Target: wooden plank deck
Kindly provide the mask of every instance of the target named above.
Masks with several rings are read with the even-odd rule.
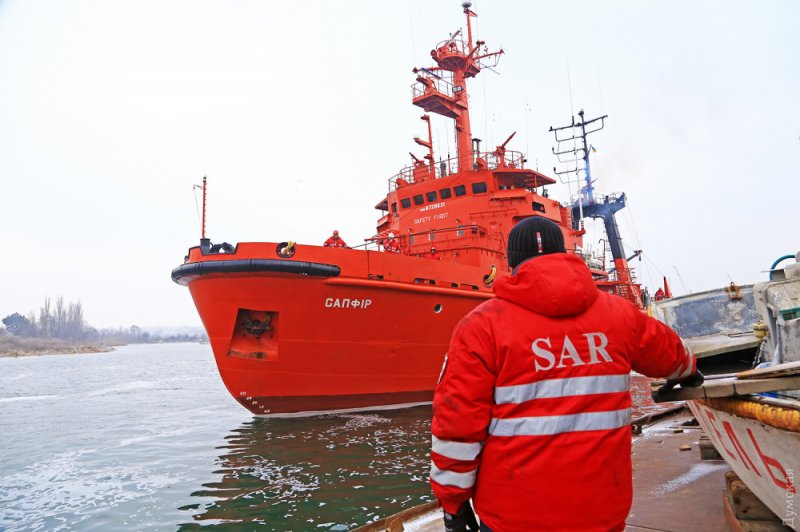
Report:
[[[800,375],[796,375],[780,377],[761,377],[757,375],[749,378],[730,377],[707,380],[701,387],[689,388],[676,387],[670,390],[661,391],[653,397],[656,403],[690,400],[715,398],[771,392],[800,389]],[[653,381],[652,386],[656,388],[665,383],[662,381]]]

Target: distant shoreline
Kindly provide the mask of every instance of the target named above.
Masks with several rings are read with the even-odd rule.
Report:
[[[144,345],[174,343],[193,343],[208,344],[208,340],[175,340],[144,342],[76,343],[50,338],[35,338],[4,336],[0,336],[0,359],[11,358],[50,355],[65,355],[95,353],[103,353],[115,351],[117,347],[132,345]]]
[[[11,358],[31,356],[50,355],[64,355],[88,353],[100,353],[113,351],[115,347],[109,345],[94,343],[74,343],[52,339],[7,337],[0,337],[0,358]]]

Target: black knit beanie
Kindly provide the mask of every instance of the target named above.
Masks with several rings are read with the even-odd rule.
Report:
[[[551,220],[538,216],[531,216],[521,221],[514,226],[508,235],[507,257],[509,265],[512,269],[528,258],[549,254],[565,252],[564,238],[560,227]]]

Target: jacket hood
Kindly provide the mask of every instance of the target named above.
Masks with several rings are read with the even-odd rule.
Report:
[[[598,291],[588,268],[580,258],[570,253],[556,253],[530,259],[520,264],[513,275],[499,278],[495,283],[494,292],[497,297],[507,300],[540,314],[553,317],[568,316],[580,314],[590,307],[598,297]]]

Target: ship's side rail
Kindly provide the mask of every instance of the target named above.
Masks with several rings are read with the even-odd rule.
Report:
[[[505,236],[501,231],[491,234],[485,226],[476,223],[472,223],[414,232],[400,233],[394,234],[401,254],[424,257],[430,257],[431,247],[435,249],[440,256],[468,250],[473,250],[492,255],[500,259],[505,259],[505,254],[497,251],[506,249],[506,241]],[[567,251],[576,255],[584,261],[593,272],[602,272],[602,276],[596,277],[611,284],[620,282],[619,273],[614,269],[609,271],[605,270],[605,261],[591,253],[587,253],[579,249],[571,249]],[[387,234],[379,234],[365,240],[364,244],[352,248],[373,251],[385,251],[384,244]],[[637,281],[635,273],[631,268],[629,274],[633,282]],[[490,238],[491,244],[487,245],[486,236]]]
[[[418,71],[418,80],[411,85],[413,99],[424,95],[426,92],[435,91],[450,97],[454,96],[453,84],[447,80],[425,69]]]
[[[484,266],[487,261],[498,266],[505,272],[505,254],[497,250],[505,250],[506,243],[504,235],[500,232],[491,233],[484,225],[473,223],[406,233],[395,233],[394,237],[397,244],[397,254],[447,261],[455,259],[460,262]],[[380,233],[364,241],[365,243],[351,248],[369,251],[392,252],[386,248],[388,233]],[[466,257],[473,253],[471,260]],[[480,261],[479,256],[485,259]]]
[[[411,85],[412,93],[412,97],[415,99],[433,91],[438,92],[450,98],[455,97],[458,91],[464,88],[456,87],[442,75],[452,78],[452,73],[440,71],[443,75],[424,68],[415,70],[417,77],[417,81]],[[434,53],[440,54],[445,56],[454,55],[458,55],[465,56],[469,54],[469,46],[466,41],[459,39],[448,39],[437,44]]]
[[[486,164],[486,168],[490,170],[496,170],[499,168],[523,168],[525,160],[523,153],[509,150],[500,156],[494,152],[476,152],[475,160],[470,162],[472,170],[476,167],[479,158]],[[439,160],[433,165],[433,173],[437,179],[451,175],[459,172],[461,165],[458,156]],[[405,184],[411,184],[415,182],[414,173],[417,167],[412,165],[404,168],[388,180],[389,188],[389,192],[395,191],[399,187]]]
[[[471,249],[481,250],[493,253],[501,258],[505,255],[495,252],[495,249],[504,249],[504,236],[499,232],[493,235],[500,245],[499,248],[486,245],[485,237],[489,234],[487,227],[473,223],[415,232],[411,232],[399,236],[401,249],[406,255],[429,256],[431,248],[436,249],[438,253],[456,250]]]
[[[624,195],[624,193],[611,193],[609,194],[595,195],[594,199],[594,203],[603,204],[615,203],[621,199]],[[584,194],[584,195],[577,194],[571,196],[571,205],[577,205],[579,200],[582,200],[583,204],[586,205],[589,203],[588,197]]]

